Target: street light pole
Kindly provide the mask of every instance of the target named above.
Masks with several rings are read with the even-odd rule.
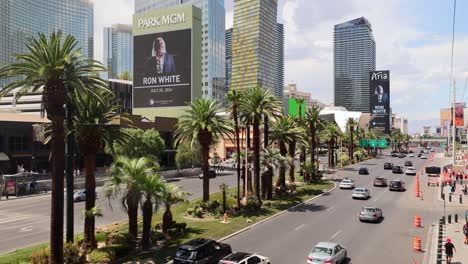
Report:
[[[453,80],[453,114],[452,112],[453,118],[453,124],[452,131],[453,141],[452,150],[453,160],[453,164],[455,167],[456,157],[456,118],[455,120],[456,114],[456,89],[455,80]]]
[[[68,133],[66,137],[66,161],[65,165],[66,169],[66,228],[66,241],[73,244],[74,238],[74,204],[73,200],[74,184],[73,172],[74,168],[73,164],[74,148],[74,141],[75,143],[74,134],[72,128],[72,124],[73,106],[71,102],[68,102],[66,106],[66,121],[67,125]]]

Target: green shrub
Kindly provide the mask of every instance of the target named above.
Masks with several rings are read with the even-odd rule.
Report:
[[[262,206],[266,208],[270,208],[272,206],[272,202],[270,201],[267,201],[263,202]]]
[[[185,222],[181,222],[183,223],[176,223],[172,226],[175,228],[181,230],[185,230],[187,225]]]
[[[161,241],[165,239],[165,235],[164,234],[160,232],[152,231],[151,234],[151,240],[153,244],[155,244],[159,241]]]
[[[102,231],[98,231],[96,234],[96,240],[99,242],[104,242],[106,241],[109,234],[109,232]]]
[[[202,207],[196,207],[196,208],[193,213],[192,216],[200,218],[202,218],[204,211]]]
[[[105,248],[101,248],[99,249],[93,250],[89,255],[89,263],[92,264],[113,264],[116,259],[115,253],[111,250],[109,250]]]
[[[119,258],[127,256],[132,252],[133,252],[133,247],[127,244],[114,244],[101,248],[101,249],[108,252],[117,258]]]
[[[218,200],[214,200],[210,202],[209,210],[212,211],[213,211],[220,207],[221,205],[219,201]]]
[[[64,263],[69,264],[79,264],[84,263],[84,259],[81,255],[80,257],[80,249],[78,245],[72,243],[69,243],[65,244],[63,249],[64,259]]]
[[[195,208],[189,208],[186,210],[186,214],[189,215],[193,215],[194,209]],[[160,227],[159,229],[161,229]]]
[[[49,264],[50,250],[49,248],[44,248],[44,249],[37,251],[31,254],[31,258],[30,256],[31,262],[33,264]]]
[[[259,210],[261,208],[260,203],[257,198],[258,197],[253,196],[249,196],[247,203],[244,207],[245,210],[249,212],[253,212]]]
[[[224,213],[223,208],[221,207],[216,207],[218,208],[214,209],[213,213],[212,211],[213,216],[218,217],[222,216]]]
[[[135,242],[135,238],[130,233],[119,231],[108,234],[106,241],[106,245],[119,244],[132,244]]]

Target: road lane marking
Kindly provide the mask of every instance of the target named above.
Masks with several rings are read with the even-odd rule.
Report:
[[[335,210],[335,207],[333,206],[330,207],[326,209],[327,212],[331,212],[331,211]]]
[[[303,224],[295,228],[296,231],[303,227],[305,225]]]
[[[21,233],[24,232],[29,232],[33,230],[32,226],[28,226],[21,228],[19,232]]]
[[[337,231],[333,236],[332,234],[331,239],[333,239],[337,236],[343,231],[341,230]]]
[[[6,224],[4,223],[14,222],[26,219],[28,219],[28,217],[15,217],[17,218],[13,218],[5,219],[1,221],[0,220],[0,224]]]

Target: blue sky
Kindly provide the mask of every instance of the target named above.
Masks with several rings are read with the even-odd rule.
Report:
[[[437,125],[439,121],[439,108],[448,107],[453,4],[453,0],[278,0],[278,20],[285,24],[286,55],[285,76],[286,83],[293,82],[297,83],[299,89],[311,92],[314,97],[326,103],[333,103],[333,25],[362,16],[366,17],[372,24],[377,46],[377,69],[391,71],[391,105],[394,112],[409,118],[410,131],[416,132],[421,131],[421,124]],[[133,12],[133,0],[95,0],[95,57],[102,59],[102,28],[113,23],[131,23],[131,16]],[[454,74],[457,84],[457,93],[460,101],[465,85],[465,72],[468,72],[468,0],[457,0],[457,11]],[[233,0],[226,0],[226,28],[232,25]]]

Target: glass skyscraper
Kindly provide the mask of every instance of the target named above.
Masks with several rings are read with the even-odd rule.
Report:
[[[135,13],[140,13],[155,9],[160,9],[185,4],[192,4],[202,10],[202,66],[202,82],[201,84],[203,96],[209,98],[217,98],[224,97],[224,94],[216,94],[223,91],[220,89],[213,89],[213,81],[216,80],[218,82],[221,78],[225,78],[225,13],[224,0],[135,0]]]
[[[29,36],[37,36],[38,31],[48,35],[54,31],[61,30],[66,35],[71,34],[76,38],[84,56],[89,58],[93,58],[93,46],[94,22],[93,18],[94,12],[94,7],[91,0],[0,0],[0,68],[14,62],[14,54],[27,52],[25,42]],[[0,83],[1,86],[6,83]]]
[[[281,99],[283,98],[284,84],[284,28],[283,24],[277,22],[276,27],[276,46],[275,50],[276,54],[276,76],[275,74],[276,79],[275,88],[274,92],[277,97]]]
[[[110,79],[115,79],[120,74],[126,71],[130,73],[130,76],[133,72],[133,42],[132,25],[115,24],[110,27],[104,27],[104,47],[103,51],[104,51],[103,57],[105,66],[108,68],[109,72],[107,77]]]
[[[233,38],[232,49],[232,88],[239,89],[246,89],[255,87],[258,85],[270,90],[274,93],[277,88],[277,61],[278,55],[277,50],[277,0],[235,0],[234,5]]]
[[[228,92],[231,88],[232,76],[232,37],[233,32],[232,28],[226,30],[226,78],[226,82]]]
[[[376,66],[376,44],[372,32],[372,26],[366,18],[362,17],[350,21],[335,25],[334,28],[334,100],[335,106],[340,106],[344,107],[349,111],[356,111],[368,113],[370,108],[369,72],[375,70]]]

